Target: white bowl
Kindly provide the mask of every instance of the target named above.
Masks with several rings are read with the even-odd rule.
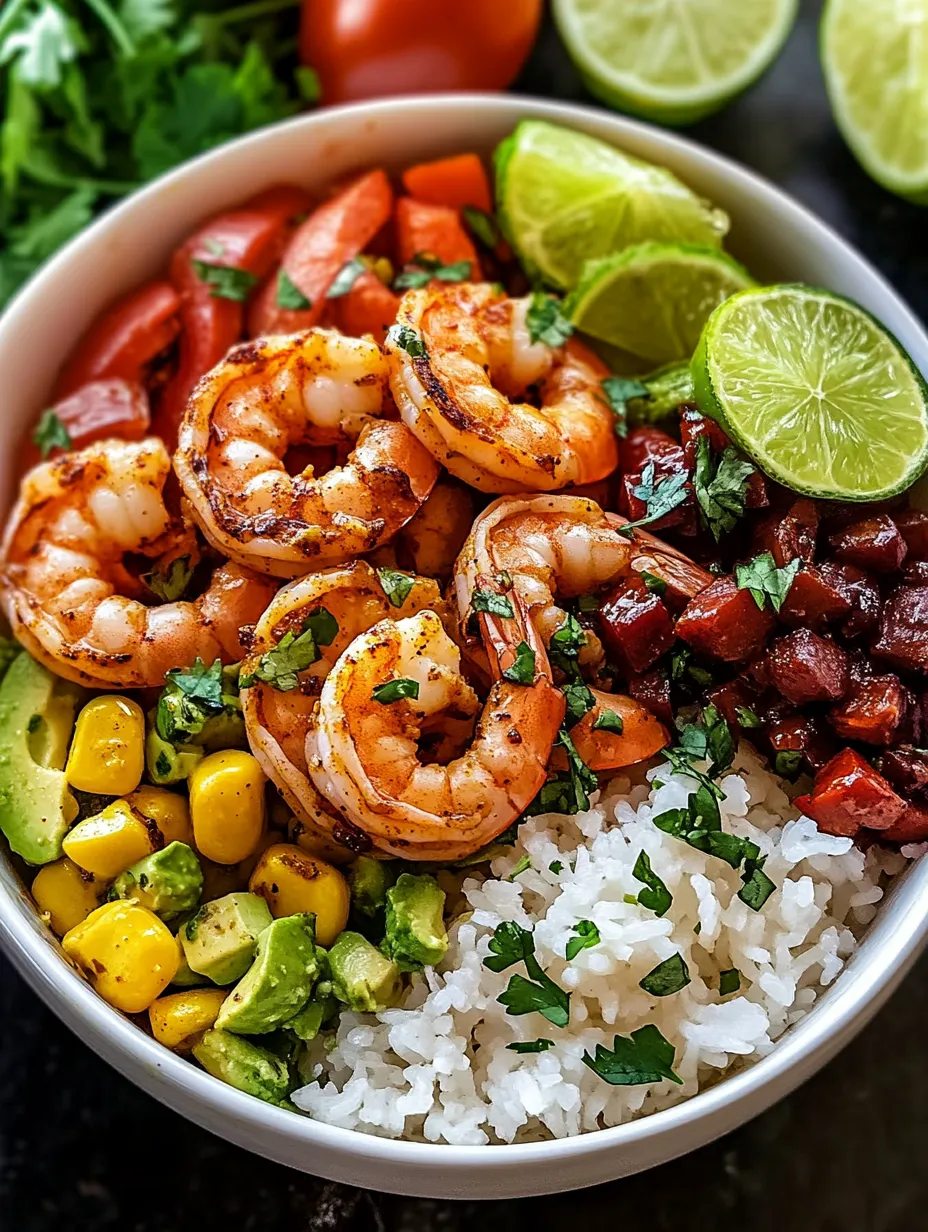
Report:
[[[3,375],[6,453],[0,507],[8,507],[13,491],[12,461],[19,436],[43,406],[57,368],[87,323],[104,304],[164,267],[172,247],[205,217],[275,182],[296,182],[314,188],[352,169],[381,164],[396,170],[424,158],[464,150],[489,151],[522,117],[535,116],[576,127],[675,170],[688,184],[726,209],[732,217],[731,248],[761,280],[800,280],[829,287],[862,303],[899,338],[923,373],[928,374],[928,338],[908,308],[870,265],[814,216],[750,172],[678,136],[600,111],[509,96],[451,96],[389,100],[324,111],[245,137],[184,166],[135,195],[68,245],[25,288],[0,321],[0,371]],[[851,962],[810,1014],[788,1033],[766,1059],[682,1104],[629,1124],[569,1139],[512,1146],[460,1147],[395,1141],[331,1127],[280,1109],[233,1090],[162,1047],[105,1003],[66,965],[7,861],[0,864],[0,940],[14,965],[45,1002],[101,1056],[154,1097],[223,1138],[299,1170],[374,1189],[426,1196],[483,1198],[544,1194],[601,1182],[646,1169],[707,1143],[753,1117],[809,1077],[853,1037],[890,995],[914,961],[928,933],[928,864],[925,859],[901,878]]]

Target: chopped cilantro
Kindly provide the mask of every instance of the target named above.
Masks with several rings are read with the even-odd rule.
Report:
[[[644,517],[617,528],[618,532],[629,539],[633,537],[635,528],[650,524],[662,518],[685,502],[687,498],[688,471],[682,470],[655,482],[655,463],[652,458],[646,464],[642,472],[641,483],[632,489],[633,495],[646,504],[646,513]]]
[[[667,582],[663,579],[652,573],[643,569],[639,575],[647,590],[652,593],[661,596],[666,593],[667,587]]]
[[[156,727],[160,736],[168,742],[184,741],[201,731],[208,718],[220,713],[224,707],[223,680],[221,661],[217,658],[209,667],[198,657],[190,669],[173,669],[166,674],[167,683],[159,699],[156,712]]]
[[[569,729],[576,725],[596,704],[595,697],[587,685],[582,680],[574,680],[564,685],[562,692],[566,701],[565,726]]]
[[[656,1026],[648,1024],[631,1033],[630,1037],[614,1036],[613,1051],[606,1050],[601,1044],[596,1046],[594,1056],[584,1052],[583,1063],[607,1083],[616,1086],[648,1084],[666,1079],[680,1085],[682,1081],[672,1068],[675,1054],[673,1046],[663,1036]]]
[[[253,672],[241,678],[240,687],[251,687],[257,679],[280,691],[291,691],[299,686],[299,675],[319,659],[319,647],[331,644],[338,632],[338,623],[327,609],[320,607],[311,612],[302,623],[302,631],[298,634],[292,631],[286,632],[274,648],[262,654]]]
[[[507,1049],[520,1054],[527,1054],[540,1053],[554,1046],[552,1040],[545,1038],[540,1038],[533,1041],[517,1041],[506,1045]]]
[[[680,953],[676,953],[653,968],[638,984],[643,990],[656,997],[672,995],[680,991],[691,982],[688,966]]]
[[[425,357],[427,353],[425,345],[419,334],[409,326],[392,326],[390,332],[390,340],[394,342],[396,346],[405,351],[412,358],[418,358]]]
[[[526,317],[526,322],[531,343],[541,343],[550,347],[559,347],[569,339],[573,332],[573,324],[562,314],[560,302],[554,297],[536,290],[532,295]]]
[[[429,254],[419,253],[413,258],[413,262],[404,269],[396,278],[393,284],[394,290],[419,289],[433,279],[449,283],[466,281],[472,277],[472,262],[464,260],[451,264],[445,264]]]
[[[646,886],[637,894],[637,903],[649,910],[653,910],[658,917],[662,917],[672,905],[673,897],[663,881],[652,869],[649,857],[643,849],[635,862],[632,874],[635,880],[642,882]]]
[[[184,555],[170,561],[166,570],[156,569],[147,574],[143,574],[141,579],[150,591],[165,602],[174,602],[181,599],[190,582],[193,572],[190,566],[190,555]]]
[[[621,716],[613,710],[609,709],[605,709],[600,712],[593,724],[593,730],[603,730],[614,734],[621,735],[624,729],[624,722]]]
[[[719,992],[722,997],[728,996],[740,990],[741,980],[739,970],[732,968],[720,971],[719,976]]]
[[[518,974],[512,976],[506,989],[497,999],[514,1017],[536,1010],[556,1026],[567,1026],[569,1019],[569,995],[545,974],[535,958],[534,940],[530,931],[513,922],[506,921],[497,927],[489,943],[490,955],[483,960],[483,966],[498,973],[519,962],[524,962],[530,981]]]
[[[51,451],[56,448],[71,450],[72,442],[69,432],[53,408],[43,411],[32,434],[32,439],[40,451],[42,457],[47,458]]]
[[[621,439],[627,436],[627,421],[628,401],[633,398],[650,398],[649,391],[643,383],[635,379],[628,379],[615,376],[611,376],[601,380],[601,386],[609,406],[615,416],[615,432]]]
[[[767,900],[775,891],[777,887],[762,869],[763,860],[749,861],[742,875],[743,885],[737,896],[742,901],[751,909],[756,912],[760,911]]]
[[[326,292],[326,299],[334,299],[342,297],[350,291],[359,277],[369,268],[361,258],[355,257],[343,264]]]
[[[379,703],[385,705],[394,703],[402,699],[417,699],[419,695],[419,682],[409,678],[398,678],[373,687],[372,698]]]
[[[759,728],[762,724],[760,719],[754,711],[745,707],[735,706],[735,713],[741,727],[745,729]]]
[[[583,761],[566,731],[561,729],[557,740],[566,750],[568,761],[568,770],[557,774],[542,787],[538,794],[525,811],[527,817],[551,812],[572,815],[590,808],[590,802],[588,793],[598,788],[598,777]]]
[[[763,610],[767,599],[775,612],[780,611],[786,599],[793,582],[802,565],[801,559],[796,558],[782,568],[777,567],[773,555],[769,551],[760,554],[745,564],[735,564],[735,577],[737,585],[740,589],[748,589],[758,607]]]
[[[799,776],[803,763],[803,753],[799,750],[779,750],[774,757],[774,772],[789,781],[793,781]]]
[[[466,204],[462,209],[462,213],[465,223],[472,234],[488,249],[495,249],[499,241],[499,230],[497,222],[493,216],[480,208]]]
[[[534,944],[530,932],[514,922],[506,921],[498,925],[489,941],[490,956],[483,959],[483,966],[499,974],[516,963],[522,961],[527,953],[534,953]]]
[[[390,604],[396,608],[401,608],[405,602],[415,583],[415,579],[407,573],[386,567],[376,569],[376,571],[382,588]]]
[[[516,648],[515,658],[512,664],[502,672],[502,677],[511,682],[522,685],[530,685],[534,682],[535,674],[535,654],[527,642],[521,641]]]
[[[574,935],[567,941],[565,957],[571,962],[582,949],[594,947],[600,943],[601,937],[597,926],[591,920],[581,920],[573,928]]]
[[[527,856],[523,856],[517,862],[506,879],[511,882],[515,880],[520,874],[531,867],[531,859]]]
[[[563,870],[563,863],[558,860],[550,863],[548,867],[550,872],[558,876]]]
[[[696,497],[705,522],[717,542],[724,533],[732,530],[744,512],[746,484],[754,473],[754,467],[740,456],[733,446],[726,447],[718,464],[714,462],[709,436],[704,434],[698,439],[694,481]]]
[[[600,599],[598,595],[591,593],[578,595],[576,602],[577,610],[581,613],[588,614],[598,612],[600,605]]]
[[[472,597],[472,608],[474,612],[491,614],[506,618],[513,618],[515,613],[512,603],[508,596],[498,594],[491,590],[476,588]]]
[[[587,633],[572,614],[567,614],[564,621],[550,637],[548,649],[551,661],[569,676],[573,677],[577,676],[577,661],[580,651],[587,642]]]
[[[244,303],[250,291],[256,284],[258,280],[250,271],[233,266],[213,264],[193,258],[191,263],[199,280],[211,287],[211,297],[226,299]]]
[[[299,311],[312,308],[312,301],[299,288],[293,281],[285,269],[281,266],[278,273],[275,297],[276,305],[284,309]]]

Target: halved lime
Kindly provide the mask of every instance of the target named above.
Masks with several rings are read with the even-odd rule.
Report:
[[[769,476],[793,490],[818,497],[870,502],[907,489],[928,465],[928,388],[907,354],[888,332],[860,306],[829,292],[801,285],[781,285],[744,291],[723,303],[708,321],[691,365],[697,402]]]
[[[719,246],[730,225],[726,214],[698,197],[667,169],[643,162],[583,133],[541,121],[525,120],[498,146],[495,157],[497,206],[501,227],[530,275],[567,289],[575,284],[584,261],[647,240],[675,240]]]
[[[742,265],[718,249],[701,245],[662,243],[643,243],[585,264],[578,284],[565,303],[564,310],[579,330],[659,365],[691,358],[705,323],[719,304],[732,294],[755,284]]]
[[[821,60],[835,121],[859,162],[872,177],[890,191],[921,203],[928,203],[928,0],[828,0],[821,24]]]
[[[798,8],[797,0],[554,0],[553,15],[569,52],[591,92],[611,106],[666,124],[688,124],[718,109],[758,78],[779,53],[794,23]]]

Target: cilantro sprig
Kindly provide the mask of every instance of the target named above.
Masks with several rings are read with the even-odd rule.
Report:
[[[468,259],[445,265],[437,258],[427,253],[417,253],[413,259],[394,280],[393,289],[399,291],[424,287],[433,279],[443,282],[452,283],[466,281],[472,277],[472,264]]]
[[[288,630],[273,648],[263,653],[254,669],[240,680],[241,688],[252,687],[257,680],[279,691],[286,692],[296,689],[299,685],[299,675],[320,658],[319,647],[330,645],[338,634],[339,626],[334,616],[324,607],[318,607],[303,620],[300,632]]]
[[[72,442],[69,432],[53,408],[49,408],[43,412],[32,434],[32,439],[39,449],[43,459],[48,457],[52,450],[56,448],[71,450]],[[4,260],[0,255],[0,261]]]
[[[561,346],[572,336],[574,327],[562,312],[560,301],[554,297],[536,290],[532,295],[526,315],[526,322],[531,343],[541,343],[552,348]]]
[[[168,563],[165,569],[156,568],[150,572],[142,575],[141,580],[155,596],[166,602],[174,602],[182,598],[193,576],[189,555],[183,555],[175,558]]]
[[[793,582],[802,565],[801,559],[797,557],[779,569],[771,552],[767,551],[758,555],[746,563],[735,565],[735,580],[739,589],[748,589],[759,609],[763,610],[768,601],[775,612],[779,612],[785,602]]]
[[[719,460],[715,460],[708,436],[704,434],[698,439],[694,479],[696,498],[706,524],[716,540],[720,539],[722,534],[731,531],[744,513],[747,484],[755,468],[741,456],[734,447],[727,447]]]
[[[655,473],[655,462],[651,458],[642,470],[641,483],[632,489],[632,494],[646,505],[646,516],[617,528],[620,534],[631,539],[636,528],[656,522],[684,503],[689,495],[688,487],[689,473],[682,469],[657,481]]]
[[[602,1045],[596,1045],[594,1056],[584,1052],[583,1063],[607,1083],[614,1086],[641,1085],[667,1080],[680,1085],[683,1081],[672,1069],[676,1051],[670,1043],[652,1023],[632,1032],[629,1037],[615,1036],[612,1051],[608,1050]]]
[[[190,668],[170,670],[166,675],[166,684],[159,697],[155,712],[155,726],[159,736],[169,743],[187,743],[199,736],[210,720],[224,713],[240,715],[241,705],[238,697],[234,669],[223,669],[220,659],[207,666],[198,656]]]
[[[626,438],[628,430],[628,402],[634,398],[650,398],[648,387],[638,380],[611,376],[601,380],[601,386],[607,402],[615,417],[614,431],[619,438]]]
[[[519,974],[512,975],[506,988],[497,999],[511,1015],[518,1016],[537,1011],[555,1026],[564,1027],[568,1026],[570,995],[546,975],[536,959],[533,934],[514,922],[507,921],[497,926],[489,943],[490,955],[483,960],[483,965],[492,971],[499,973],[518,963],[524,963],[529,980]]]

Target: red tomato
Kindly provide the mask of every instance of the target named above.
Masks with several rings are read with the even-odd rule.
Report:
[[[534,41],[541,15],[542,0],[304,0],[301,33],[301,60],[319,73],[324,104],[391,94],[464,90],[498,90],[506,87],[518,73]]]

